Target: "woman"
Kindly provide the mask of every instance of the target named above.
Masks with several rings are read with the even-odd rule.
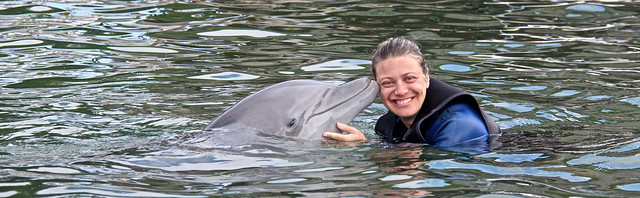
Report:
[[[488,146],[489,141],[494,141],[500,134],[500,130],[495,122],[481,110],[476,100],[469,94],[459,89],[435,79],[430,78],[424,58],[417,44],[407,39],[401,38],[391,38],[379,44],[373,56],[372,65],[374,76],[380,87],[379,95],[383,103],[389,112],[381,117],[376,124],[375,131],[387,141],[393,143],[407,142],[414,143],[425,143],[441,147],[480,146]],[[326,132],[323,137],[343,141],[365,141],[366,137],[356,128],[338,122],[337,127],[348,134]]]

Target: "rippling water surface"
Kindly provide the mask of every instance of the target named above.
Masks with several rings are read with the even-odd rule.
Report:
[[[445,1],[381,1],[224,1],[1,1],[0,9],[0,197],[63,196],[169,197],[178,196],[309,196],[316,197],[441,196],[485,197],[494,195],[506,197],[636,197],[640,191],[640,36],[640,5],[631,1]],[[265,86],[291,79],[313,79],[339,83],[370,75],[370,56],[377,43],[393,36],[404,36],[416,39],[424,48],[433,76],[471,92],[504,130],[505,141],[502,148],[489,153],[472,155],[450,152],[426,146],[404,148],[373,144],[345,145],[311,143],[286,149],[213,147],[209,148],[189,148],[172,146],[163,142],[174,137],[196,132],[234,103]],[[351,123],[375,139],[373,124],[387,110],[377,100]]]

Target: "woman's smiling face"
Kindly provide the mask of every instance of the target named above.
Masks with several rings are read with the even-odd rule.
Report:
[[[377,63],[375,67],[376,80],[380,87],[380,96],[386,108],[401,118],[401,119],[407,127],[411,125],[416,118],[417,114],[425,100],[426,94],[426,90],[429,86],[429,78],[427,74],[423,73],[422,67],[416,58],[411,55],[405,55],[397,57],[390,57]]]

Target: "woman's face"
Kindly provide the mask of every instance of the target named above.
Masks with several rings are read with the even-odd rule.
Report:
[[[429,86],[429,77],[422,72],[422,68],[417,59],[409,55],[405,55],[398,57],[394,57],[388,58],[377,63],[375,70],[376,74],[376,80],[380,87],[380,96],[386,108],[401,118],[405,125],[410,126],[415,119],[417,114],[425,100],[426,94],[426,90]]]

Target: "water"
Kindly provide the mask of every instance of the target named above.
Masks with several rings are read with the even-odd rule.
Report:
[[[640,91],[640,17],[638,3],[630,1],[539,1],[513,2],[444,0],[435,2],[322,1],[310,2],[284,1],[229,1],[225,2],[179,1],[0,1],[0,193],[0,197],[65,196],[151,197],[200,196],[243,196],[377,197],[382,196],[547,197],[631,197],[640,195]],[[337,144],[303,143],[284,148],[174,147],[162,142],[181,135],[195,133],[231,105],[260,88],[290,79],[313,79],[339,83],[371,74],[368,60],[376,44],[391,36],[407,36],[419,41],[428,57],[432,75],[472,93],[505,130],[503,147],[493,152],[475,155],[450,152],[430,147],[392,147],[376,144]],[[377,100],[352,122],[373,140],[373,124],[386,110]]]

